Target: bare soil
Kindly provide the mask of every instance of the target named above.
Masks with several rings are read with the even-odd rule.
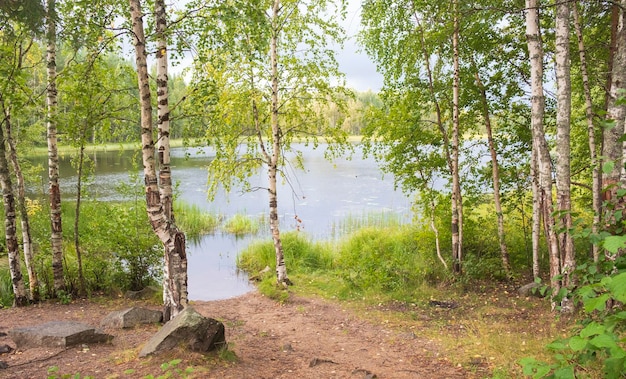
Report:
[[[0,378],[61,378],[66,377],[121,378],[142,378],[148,376],[170,375],[174,377],[209,378],[465,378],[471,376],[461,368],[456,367],[442,356],[436,344],[419,336],[419,331],[380,324],[369,321],[338,303],[316,298],[291,297],[289,301],[282,304],[267,298],[255,291],[233,299],[205,302],[193,302],[191,306],[203,315],[220,320],[225,324],[228,347],[226,352],[204,355],[182,351],[177,351],[147,358],[137,358],[141,346],[158,330],[159,325],[147,325],[128,330],[109,329],[104,331],[115,336],[111,343],[87,346],[83,345],[64,349],[33,348],[0,355],[0,360],[9,366],[0,370]],[[97,326],[109,312],[133,306],[142,306],[159,310],[154,304],[123,299],[109,300],[76,300],[70,304],[48,302],[26,307],[0,310],[0,332],[6,332],[12,328],[37,325],[50,321],[74,320]],[[0,345],[16,346],[7,335],[0,338]],[[161,365],[177,359],[183,360],[175,366],[164,370]],[[189,368],[194,371],[182,372]]]

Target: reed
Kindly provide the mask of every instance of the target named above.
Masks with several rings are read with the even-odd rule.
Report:
[[[411,220],[405,220],[406,216],[390,211],[367,211],[369,212],[364,212],[359,215],[350,214],[346,217],[332,224],[331,229],[331,237],[335,239],[351,234],[365,228],[375,228],[398,227],[406,223]]]
[[[232,234],[236,236],[252,235],[257,234],[261,226],[265,222],[262,216],[256,219],[255,219],[247,215],[241,214],[235,214],[225,222],[222,228],[225,232]]]
[[[222,217],[219,215],[206,212],[202,210],[199,206],[187,203],[178,199],[174,205],[176,220],[178,226],[186,235],[190,239],[196,239],[203,235],[214,233],[217,229],[221,221]]]

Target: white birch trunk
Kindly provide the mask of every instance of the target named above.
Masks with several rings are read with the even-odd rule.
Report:
[[[164,0],[156,0],[155,5],[157,40],[157,87],[158,117],[158,153],[160,170],[159,175],[160,198],[170,235],[181,244],[173,249],[165,248],[164,263],[163,298],[165,307],[171,309],[170,313],[173,318],[182,309],[179,304],[184,307],[187,303],[187,265],[185,239],[184,233],[180,232],[175,225],[173,206],[173,197],[170,156],[170,116],[168,92],[168,75],[167,42],[166,30],[167,26],[166,10]]]
[[[541,215],[544,221],[550,259],[550,273],[552,292],[555,296],[560,289],[560,282],[558,278],[560,272],[560,258],[558,246],[558,240],[554,228],[552,192],[552,167],[544,132],[543,121],[545,100],[543,90],[543,51],[539,29],[539,12],[537,0],[526,0],[526,32],[531,68],[531,125],[537,160],[538,188],[538,200],[541,207]],[[533,211],[534,216],[538,215]]]
[[[532,211],[532,229],[531,233],[532,237],[532,263],[533,277],[535,280],[540,278],[539,252],[541,229],[541,206],[539,194],[538,172],[537,153],[537,147],[533,140],[532,146],[530,171],[532,195],[532,202],[533,206]]]
[[[148,77],[146,43],[143,25],[143,15],[140,0],[129,0],[131,18],[133,29],[136,64],[140,100],[141,104],[141,131],[142,153],[146,193],[146,200],[148,216],[153,230],[163,244],[166,255],[177,254],[179,259],[186,260],[184,236],[180,233],[173,233],[163,208],[156,171],[154,155],[155,151],[153,137],[151,96]],[[170,281],[169,291],[172,291],[172,297],[167,299],[171,303],[164,303],[164,320],[168,321],[180,312],[187,304],[187,294],[186,271],[183,284],[177,281],[181,278],[163,278]],[[181,292],[174,293],[177,288]]]
[[[278,20],[280,9],[280,0],[274,0],[272,10],[272,33],[270,47],[271,83],[272,92],[271,97],[271,117],[272,139],[272,154],[268,165],[269,195],[269,215],[270,229],[275,249],[276,259],[276,264],[277,282],[284,285],[292,284],[288,278],[286,266],[284,259],[284,253],[281,240],[278,213],[277,179],[278,171],[278,165],[281,160],[281,131],[279,123],[279,99],[278,46],[278,37],[281,27]]]
[[[593,102],[591,95],[587,65],[587,61],[582,29],[582,24],[578,10],[577,3],[574,1],[573,6],[574,22],[578,43],[581,71],[585,100],[585,114],[586,116],[590,155],[590,160],[592,168],[592,205],[594,214],[592,228],[592,233],[596,235],[599,231],[601,210],[601,189],[600,174],[595,137]],[[592,244],[592,251],[594,262],[598,262],[600,250],[598,244]]]
[[[556,147],[557,158],[556,165],[557,208],[559,212],[560,229],[564,231],[559,235],[560,258],[562,281],[562,285],[569,286],[573,280],[572,275],[575,268],[574,246],[571,232],[572,226],[571,203],[571,167],[570,160],[571,152],[570,145],[571,99],[570,56],[570,7],[569,2],[559,2],[556,6],[556,49],[555,56],[556,64],[557,108],[556,122],[557,126]]]
[[[61,196],[59,183],[56,118],[57,111],[56,62],[56,0],[47,0],[47,33],[46,37],[47,47],[47,128],[48,162],[51,232],[52,263],[54,282],[54,293],[65,290],[65,284],[63,270],[63,260],[61,202]]]
[[[606,191],[604,200],[611,201],[616,201],[617,197],[616,193],[618,188],[624,185],[619,183],[626,180],[626,172],[624,172],[623,163],[624,145],[619,140],[625,131],[626,105],[620,104],[618,101],[620,94],[626,87],[626,12],[624,7],[626,7],[626,0],[621,0],[619,13],[617,23],[617,27],[615,43],[616,43],[611,74],[611,83],[607,107],[607,120],[614,121],[614,127],[604,130],[602,155],[605,161],[614,163],[612,172],[604,172],[602,178],[602,185]],[[608,215],[605,222],[612,223]]]
[[[6,248],[8,257],[9,268],[14,296],[13,306],[24,306],[28,304],[28,298],[26,292],[21,269],[19,253],[19,245],[17,237],[17,228],[15,202],[7,157],[4,129],[10,121],[10,113],[7,112],[4,99],[0,97],[4,109],[2,122],[0,124],[0,187],[2,190],[2,195],[4,207],[4,228]]]
[[[459,110],[459,87],[460,83],[459,62],[459,52],[458,48],[459,36],[458,1],[453,2],[454,11],[454,30],[452,42],[453,52],[453,78],[452,119],[453,123],[452,128],[451,161],[452,189],[452,242],[453,268],[454,272],[458,274],[462,272],[462,258],[463,254],[462,243],[462,200],[459,169],[459,150],[460,146],[459,135],[459,119],[460,115]]]
[[[491,158],[492,170],[492,180],[494,195],[494,205],[497,217],[499,242],[503,267],[507,277],[511,277],[511,269],[509,255],[505,239],[505,234],[504,219],[500,195],[500,183],[498,159],[493,138],[493,134],[489,106],[487,100],[486,90],[480,78],[478,71],[476,71],[475,77],[480,94],[484,121],[487,134],[488,146]]]

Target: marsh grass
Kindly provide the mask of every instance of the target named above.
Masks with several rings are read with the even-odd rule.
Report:
[[[232,234],[236,236],[252,235],[257,234],[262,225],[266,222],[262,216],[255,218],[247,215],[241,214],[235,214],[230,218],[226,220],[222,227],[225,232]]]
[[[189,239],[193,240],[198,238],[203,235],[214,233],[219,226],[222,219],[222,216],[203,211],[198,205],[191,205],[183,201],[177,200],[174,205],[176,220],[178,226],[186,235]]]
[[[331,238],[341,238],[364,228],[371,227],[375,228],[398,227],[406,223],[403,215],[390,211],[371,211],[356,215],[351,214],[339,221],[333,222],[331,229]]]

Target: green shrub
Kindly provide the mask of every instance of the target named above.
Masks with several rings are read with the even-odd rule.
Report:
[[[13,304],[14,297],[11,277],[10,273],[9,268],[3,265],[0,265],[0,307],[11,307]]]

